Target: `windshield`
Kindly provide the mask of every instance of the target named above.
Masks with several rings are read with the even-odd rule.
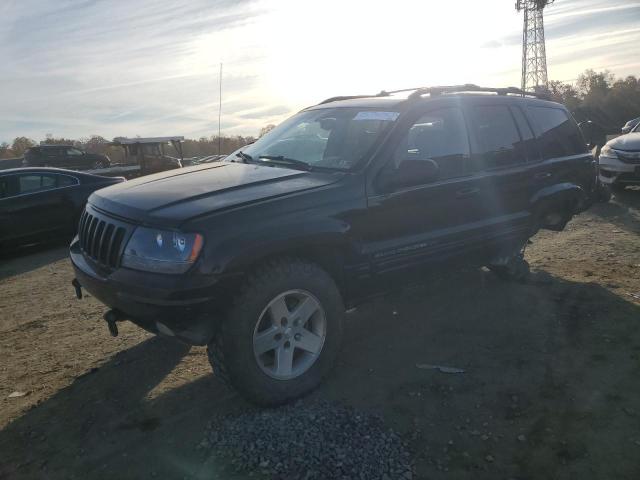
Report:
[[[399,112],[387,111],[367,110],[360,108],[328,108],[300,112],[284,122],[254,143],[242,149],[246,161],[250,156],[253,161],[261,161],[288,160],[291,165],[295,161],[303,162],[314,168],[325,168],[345,170],[353,168],[370,150],[376,141],[392,124],[398,118]],[[232,155],[231,160],[239,160]]]

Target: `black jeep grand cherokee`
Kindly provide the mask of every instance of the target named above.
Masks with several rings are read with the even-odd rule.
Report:
[[[113,334],[117,334],[116,320],[129,320],[146,329],[193,344],[207,345],[214,371],[250,399],[261,404],[279,404],[314,389],[330,367],[340,347],[345,309],[367,296],[434,269],[437,264],[485,265],[504,277],[523,278],[529,271],[522,254],[526,241],[541,228],[561,230],[573,215],[587,208],[596,194],[596,165],[575,122],[562,105],[523,95],[512,89],[483,89],[470,85],[416,90],[403,98],[392,92],[370,97],[337,97],[301,111],[253,144],[218,163],[155,174],[92,193],[70,249],[79,297],[83,287],[112,309],[105,315]]]

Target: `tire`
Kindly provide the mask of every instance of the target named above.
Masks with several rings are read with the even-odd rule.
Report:
[[[332,366],[340,348],[343,330],[344,306],[336,284],[326,272],[315,264],[300,259],[280,259],[265,264],[248,276],[240,292],[234,299],[216,335],[208,346],[208,357],[215,374],[223,381],[233,387],[250,402],[265,406],[274,406],[289,402],[314,390]],[[306,306],[303,313],[296,309],[302,305]]]
[[[510,258],[506,264],[502,265],[489,265],[487,268],[495,274],[496,276],[505,281],[513,281],[522,283],[526,282],[530,274],[530,266],[520,253]]]
[[[612,194],[611,189],[608,185],[604,184],[599,184],[597,192],[597,202],[602,203],[606,203],[610,201]]]

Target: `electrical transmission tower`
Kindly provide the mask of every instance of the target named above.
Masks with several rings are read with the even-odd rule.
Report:
[[[549,4],[553,3],[554,0],[517,0],[516,7],[517,11],[524,11],[523,45],[522,48],[522,91],[547,89],[548,83],[545,43],[543,12],[544,8]]]

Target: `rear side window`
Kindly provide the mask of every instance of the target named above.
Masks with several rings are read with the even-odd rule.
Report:
[[[508,106],[499,105],[489,105],[487,106],[476,106],[471,109],[471,121],[479,151],[475,152],[477,156],[479,169],[489,169],[505,167],[525,162],[526,158],[525,149]]]
[[[439,165],[439,180],[443,180],[461,176],[465,174],[465,165],[469,157],[469,146],[468,137],[462,112],[459,108],[454,107],[435,110],[423,115],[410,127],[408,132],[396,151],[394,158],[396,166],[406,159],[415,160],[432,160]]]
[[[529,106],[528,110],[533,120],[538,138],[538,142],[543,158],[547,159],[586,153],[586,145],[578,128],[563,109],[550,107]]]
[[[528,161],[536,161],[540,159],[540,155],[538,150],[533,132],[522,110],[518,107],[512,107],[511,112],[516,122]]]
[[[51,175],[32,174],[30,175],[22,175],[18,177],[18,193],[21,194],[32,193],[52,189],[56,187],[56,181],[55,177]]]

